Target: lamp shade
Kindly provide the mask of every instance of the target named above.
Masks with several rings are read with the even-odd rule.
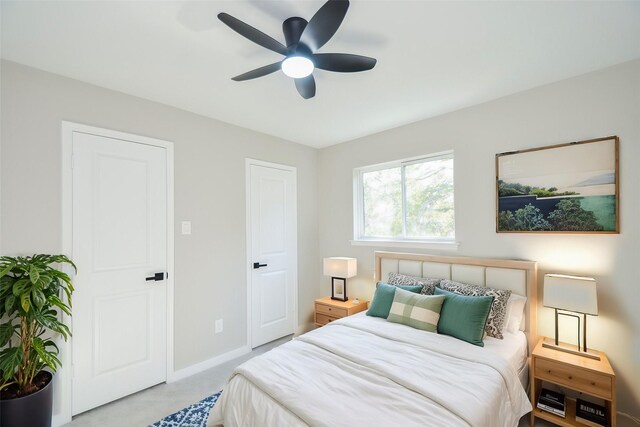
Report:
[[[323,271],[324,275],[333,277],[344,278],[349,278],[357,275],[357,258],[337,257],[331,257],[329,258],[324,258],[323,263]]]
[[[544,285],[543,306],[585,314],[598,315],[596,283],[595,279],[591,278],[556,274],[546,274],[544,278]]]

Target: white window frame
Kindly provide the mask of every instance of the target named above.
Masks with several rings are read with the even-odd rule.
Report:
[[[364,197],[363,174],[370,172],[393,168],[401,168],[403,216],[403,236],[405,232],[406,222],[405,171],[404,167],[412,164],[443,159],[453,159],[455,172],[455,165],[454,152],[450,150],[432,154],[362,167],[353,169],[353,225],[354,237],[351,241],[351,245],[402,248],[422,248],[433,249],[456,250],[460,244],[455,240],[455,228],[453,238],[431,238],[427,239],[406,237],[371,237],[364,236]],[[454,180],[454,222],[455,220],[455,178]]]

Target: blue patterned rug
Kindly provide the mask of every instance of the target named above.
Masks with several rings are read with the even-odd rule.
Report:
[[[213,407],[221,395],[222,391],[221,391],[204,399],[162,419],[149,427],[204,427],[208,418],[210,412]]]

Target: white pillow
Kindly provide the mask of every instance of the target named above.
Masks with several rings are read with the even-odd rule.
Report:
[[[526,297],[512,293],[508,300],[506,308],[506,317],[504,327],[508,332],[516,332],[520,330],[524,331],[524,310],[527,299]]]

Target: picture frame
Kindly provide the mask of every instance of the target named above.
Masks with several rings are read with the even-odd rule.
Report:
[[[345,278],[332,277],[332,291],[331,298],[332,300],[347,301],[348,299],[347,295],[346,280]]]
[[[496,154],[496,233],[552,233],[583,234],[620,234],[619,203],[619,138],[614,136],[600,138]]]

